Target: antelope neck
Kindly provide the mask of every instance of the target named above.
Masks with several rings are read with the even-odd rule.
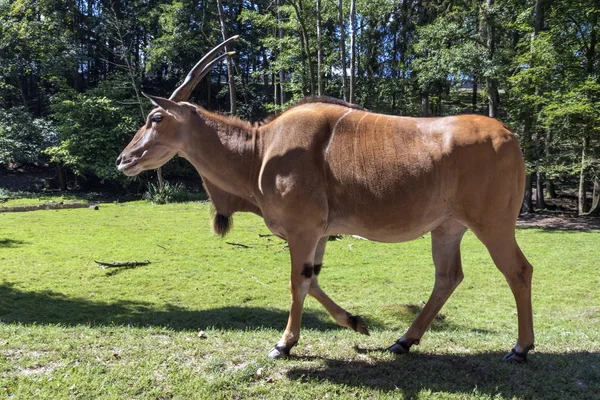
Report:
[[[260,144],[261,140],[259,129],[249,124],[235,119],[214,114],[199,108],[198,113],[200,120],[198,125],[191,130],[181,152],[183,157],[192,163],[202,177],[207,179],[222,190],[256,204],[254,197],[257,192],[257,181],[261,160]]]

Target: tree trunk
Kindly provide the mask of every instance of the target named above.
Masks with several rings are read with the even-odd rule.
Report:
[[[17,76],[17,82],[18,84],[22,102],[25,109],[25,110],[29,111],[29,107],[27,99],[27,95],[25,87],[20,76]]]
[[[317,93],[319,96],[323,96],[322,62],[321,29],[321,0],[316,0],[317,16],[316,14],[317,30]]]
[[[526,177],[524,193],[524,198],[521,210],[522,213],[526,213],[530,214],[535,212],[534,211],[532,200],[532,188],[533,178],[534,174],[527,174]]]
[[[352,103],[355,101],[355,80],[356,47],[356,33],[355,24],[356,10],[355,12],[356,4],[356,0],[351,0],[350,19],[350,44],[351,48],[350,63],[350,79],[349,98],[349,102]]]
[[[159,190],[161,192],[163,192],[165,186],[165,182],[162,173],[162,168],[160,167],[156,169]]]
[[[211,79],[212,71],[208,71],[207,76],[206,74],[205,80],[207,84],[207,109],[211,110],[211,84],[212,80]]]
[[[116,62],[115,64],[118,44],[111,34],[108,41],[108,47],[107,68],[109,73],[116,72],[118,68]],[[111,9],[115,16],[117,20],[121,20],[121,1],[115,0],[102,0],[102,4],[105,9]]]
[[[277,106],[279,103],[278,91],[277,74],[273,73],[272,75],[273,89],[273,100],[274,106]]]
[[[586,190],[585,173],[586,151],[589,144],[589,139],[586,135],[582,142],[582,150],[581,163],[580,176],[578,198],[578,214],[583,215],[587,211],[586,202]]]
[[[304,19],[301,12],[302,6],[302,1],[300,0],[298,4],[291,1],[287,2],[292,5],[296,14],[298,21],[300,25],[302,43],[307,62],[309,78],[310,86],[310,95],[314,95],[315,91],[314,76],[314,72],[311,54],[310,49],[309,38]]]
[[[590,42],[586,52],[587,63],[586,70],[589,76],[593,77],[594,73],[595,55],[595,51],[597,43],[597,29],[596,29],[598,14],[594,12],[592,23],[592,28],[590,34]]]
[[[594,70],[597,41],[597,14],[593,14],[592,27],[590,34],[590,42],[586,52],[587,63],[586,70],[590,78],[594,77]],[[587,210],[586,197],[585,170],[585,152],[590,144],[590,139],[587,135],[583,140],[582,157],[582,166],[580,176],[578,209],[580,215]],[[600,182],[597,174],[594,178],[591,207],[589,210],[589,215],[600,215]]]
[[[421,96],[421,117],[428,117],[429,115],[429,95],[427,92],[423,92]]]
[[[537,179],[536,198],[536,202],[537,208],[541,209],[545,208],[545,202],[542,183],[543,175],[539,170],[539,165],[544,163],[544,155],[548,153],[548,149],[545,150],[545,144],[542,140],[542,128],[536,126],[533,131],[535,134],[535,153],[534,157],[535,161],[535,167]],[[531,37],[531,54],[533,54],[533,45],[535,39],[544,28],[546,0],[536,0],[534,7],[534,31]],[[534,115],[538,115],[541,111],[541,105],[538,105],[533,115],[529,117],[534,121],[536,117]],[[542,88],[536,84],[535,91],[535,95],[541,97],[542,95]],[[530,57],[530,68],[534,67],[533,57]]]
[[[277,20],[279,43],[279,54],[283,53],[282,52],[283,34],[282,22],[281,24],[282,19],[280,11],[281,0],[276,0],[277,12]],[[279,73],[279,105],[283,108],[285,104],[285,93],[284,89],[285,77],[285,71],[282,69],[280,69]],[[277,98],[277,88],[275,88],[275,105],[278,105]],[[277,75],[274,75],[274,85],[278,85],[275,83]]]
[[[594,178],[593,190],[592,199],[592,204],[589,213],[589,215],[598,216],[600,216],[600,178],[597,174]]]
[[[343,99],[348,102],[348,85],[346,71],[347,68],[346,63],[345,37],[345,28],[343,20],[344,20],[343,15],[342,0],[338,0],[338,19],[340,34],[340,53],[342,72],[342,77]]]
[[[556,189],[555,185],[552,179],[551,180],[550,178],[546,180],[546,192],[549,198],[553,199],[557,198]]]
[[[486,21],[487,41],[488,61],[492,64],[495,52],[495,31],[494,22],[489,14],[489,9],[493,8],[495,0],[486,0],[487,10]],[[499,98],[497,84],[494,78],[487,76],[486,81],[488,96],[488,113],[489,117],[496,118],[498,109],[498,100]]]
[[[488,100],[488,116],[492,118],[497,118],[498,106],[498,100],[499,96],[498,93],[498,89],[496,85],[495,80],[491,78],[487,78]]]
[[[545,209],[546,207],[544,196],[543,174],[543,173],[538,170],[536,173],[536,207],[539,209]]]
[[[478,92],[478,79],[477,74],[474,74],[473,78],[472,99],[472,110],[473,114],[478,112],[477,106]]]
[[[236,108],[237,98],[235,85],[234,72],[232,66],[232,62],[230,57],[226,57],[228,78],[229,91],[230,97],[230,111],[231,115],[236,115]],[[217,0],[218,11],[222,34],[223,40],[228,40],[228,35],[227,28],[225,22],[223,7],[221,0]],[[232,51],[229,42],[226,46],[226,52]]]
[[[396,83],[398,79],[398,39],[398,33],[399,27],[397,22],[390,27],[392,31],[393,35],[392,50],[392,61],[391,65],[392,79],[394,83],[391,95],[392,95],[392,103],[390,113],[396,115],[396,105],[397,87]],[[393,13],[395,21],[398,21],[400,17],[400,12],[398,7],[395,7]]]
[[[59,188],[62,192],[63,191],[67,190],[67,187],[65,174],[63,166],[59,163],[55,163],[57,164],[55,165],[57,174]]]
[[[537,175],[537,163],[536,159],[541,155],[539,142],[540,136],[536,134],[534,144],[533,135],[537,130],[534,126],[535,115],[536,110],[532,107],[523,111],[523,119],[524,133],[521,141],[521,145],[524,151],[524,160],[530,165],[535,165],[535,172],[533,174]],[[531,50],[530,54],[533,54],[533,42],[538,32],[543,29],[546,0],[536,0],[533,10],[533,23],[534,31],[531,36]],[[522,212],[533,213],[534,211],[531,199],[532,189],[532,176],[527,175],[525,192],[524,197],[524,202],[521,207]],[[493,0],[488,0],[487,6],[493,5]],[[530,67],[533,67],[533,59],[530,57]],[[536,94],[539,94],[540,88],[535,87]],[[537,202],[539,208],[541,201]],[[488,21],[487,25],[489,28],[490,24]],[[491,44],[488,41],[488,46]]]

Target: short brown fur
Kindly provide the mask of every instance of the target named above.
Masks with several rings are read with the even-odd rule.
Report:
[[[200,174],[218,214],[229,217],[236,211],[250,211],[262,216],[268,228],[276,235],[288,240],[292,263],[290,284],[292,303],[287,328],[270,356],[279,357],[298,342],[303,302],[307,294],[316,298],[340,324],[367,334],[366,324],[358,316],[353,320],[319,288],[316,269],[309,274],[306,265],[321,265],[328,235],[353,234],[377,241],[400,242],[415,239],[431,231],[432,251],[436,272],[433,293],[407,332],[389,350],[403,353],[419,341],[434,318],[463,277],[459,244],[468,227],[486,246],[499,270],[505,275],[516,299],[518,316],[518,336],[516,348],[504,358],[508,361],[521,361],[534,342],[531,303],[532,268],[517,244],[514,234],[525,182],[525,168],[518,140],[506,126],[494,119],[476,115],[422,119],[375,114],[341,101],[310,99],[291,108],[267,124],[259,127],[212,113],[188,103],[150,97],[157,107],[150,114],[161,113],[163,120],[142,127],[118,159],[119,169],[127,175],[135,175],[144,170],[158,168],[176,154],[188,159]]]

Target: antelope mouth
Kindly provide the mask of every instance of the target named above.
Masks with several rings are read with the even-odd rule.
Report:
[[[124,174],[128,176],[133,176],[137,175],[140,171],[135,170],[135,168],[138,164],[139,159],[138,159],[124,165],[122,164],[118,166],[118,170]]]
[[[117,169],[121,172],[127,176],[134,176],[138,174],[144,170],[139,167],[139,163],[147,152],[147,150],[145,150],[140,157],[134,157],[126,161],[122,161],[118,166]]]

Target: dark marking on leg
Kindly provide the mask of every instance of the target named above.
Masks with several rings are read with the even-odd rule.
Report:
[[[527,355],[529,351],[535,348],[533,344],[525,348],[523,352],[517,352],[515,347],[511,351],[511,352],[506,355],[501,359],[504,361],[510,363],[523,363],[527,362]]]
[[[357,323],[356,317],[352,315],[349,313],[347,313],[347,317],[350,324],[352,328],[352,329],[356,331]]]
[[[272,359],[285,358],[290,356],[290,351],[291,347],[289,348],[288,348],[281,346],[276,345],[274,348],[269,351],[268,356]]]
[[[349,313],[347,313],[348,320],[350,325],[353,330],[359,333],[369,336],[369,332],[366,324],[364,320],[361,316],[354,316]]]
[[[268,356],[273,359],[286,358],[290,356],[290,353],[291,349],[298,343],[297,341],[285,346],[281,346],[277,344],[269,351]]]
[[[313,266],[310,264],[304,264],[303,269],[301,273],[301,275],[305,276],[307,278],[311,278],[313,274]]]
[[[412,345],[419,345],[420,341],[419,340],[415,340],[411,341],[399,339],[391,346],[387,349],[390,351],[397,354],[405,354],[409,352]]]
[[[315,275],[319,275],[320,272],[322,267],[322,264],[318,264],[314,266],[314,273]]]

